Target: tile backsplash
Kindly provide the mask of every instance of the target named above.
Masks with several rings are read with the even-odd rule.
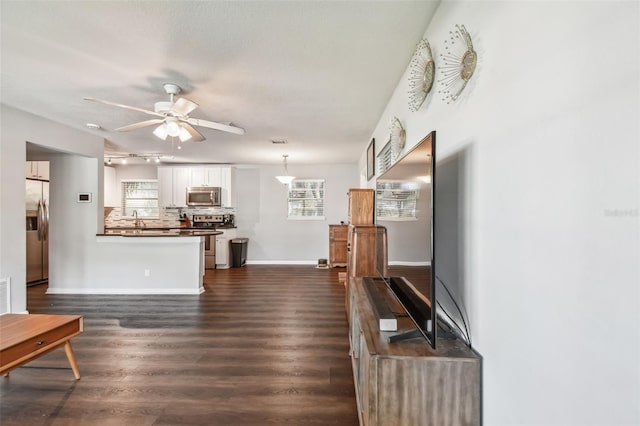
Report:
[[[195,208],[175,208],[167,209],[161,208],[159,218],[150,219],[148,218],[138,218],[144,222],[146,227],[180,227],[179,219],[181,214],[186,214],[191,221],[194,214],[204,215],[205,214],[224,214],[226,213],[235,214],[235,208],[215,208],[197,207]],[[118,207],[113,208],[109,207],[105,209],[105,228],[126,227],[134,227],[134,219],[129,217],[122,218],[122,209]]]
[[[177,209],[160,209],[160,217],[156,219],[144,218],[138,218],[143,221],[146,227],[177,227],[180,225],[179,220],[179,213]],[[122,208],[113,208],[105,215],[105,227],[109,228],[114,227],[134,227],[134,219],[128,217],[123,219],[122,214]]]

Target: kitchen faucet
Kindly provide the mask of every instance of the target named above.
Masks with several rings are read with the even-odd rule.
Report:
[[[137,210],[133,210],[133,215],[135,219],[134,222],[134,227],[139,227],[141,224],[143,228],[144,227],[146,226],[143,220],[139,220],[138,218],[138,214]]]

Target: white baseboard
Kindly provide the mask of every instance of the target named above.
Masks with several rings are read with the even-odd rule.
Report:
[[[316,265],[318,260],[304,260],[300,261],[290,260],[247,260],[245,264],[262,265]],[[430,266],[430,261],[422,262],[391,261],[393,262],[389,262],[389,266]]]
[[[102,288],[75,288],[53,289],[49,288],[46,292],[46,294],[60,294],[64,295],[77,294],[102,295],[198,295],[204,292],[204,287],[200,287],[199,289],[187,290],[180,288],[154,289],[142,289]]]
[[[302,261],[294,260],[247,260],[245,264],[262,265],[316,265],[318,260],[300,260]],[[422,262],[391,261],[393,262],[389,262],[389,266],[430,266],[430,261]]]
[[[430,261],[422,262],[416,262],[396,261],[391,261],[387,264],[389,264],[389,266],[430,266],[431,262]]]
[[[301,261],[283,260],[247,260],[245,264],[262,265],[317,265],[317,260],[311,261],[305,260]]]

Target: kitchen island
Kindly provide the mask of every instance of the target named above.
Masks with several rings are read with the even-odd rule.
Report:
[[[134,237],[184,237],[195,236],[204,237],[212,235],[220,235],[224,232],[213,230],[190,228],[106,228],[104,233],[96,235],[98,236],[111,236]]]
[[[223,233],[213,230],[169,228],[108,228],[96,237],[101,258],[98,268],[99,279],[88,283],[81,288],[49,288],[48,293],[61,294],[141,294],[156,295],[165,294],[196,295],[203,292],[204,258],[204,239],[209,236]]]

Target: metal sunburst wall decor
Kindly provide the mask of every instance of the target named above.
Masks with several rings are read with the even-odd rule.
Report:
[[[406,140],[406,132],[404,127],[398,118],[394,117],[391,123],[390,128],[390,138],[391,158],[393,162],[398,159],[402,151],[405,146]]]
[[[435,64],[433,60],[430,45],[426,39],[422,39],[418,44],[415,52],[410,64],[410,71],[408,79],[409,85],[409,108],[412,112],[416,112],[424,102],[428,94],[432,89],[435,73]]]
[[[474,50],[471,38],[464,25],[456,25],[454,31],[450,31],[450,38],[445,41],[445,53],[439,55],[443,61],[440,67],[440,78],[438,81],[442,89],[437,92],[442,94],[442,100],[448,104],[458,99],[460,95],[473,75],[477,64],[477,54]]]

